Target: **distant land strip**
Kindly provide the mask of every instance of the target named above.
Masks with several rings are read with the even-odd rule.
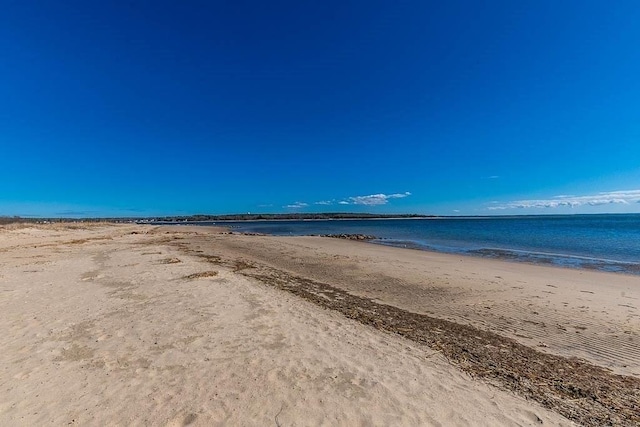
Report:
[[[281,220],[318,220],[341,219],[400,219],[423,218],[433,218],[437,215],[407,214],[384,214],[362,213],[342,213],[297,213],[263,214],[257,213],[213,215],[201,214],[185,216],[161,216],[139,217],[109,217],[65,218],[29,217],[11,216],[0,216],[0,224],[7,224],[20,222],[31,223],[39,223],[44,221],[51,222],[96,222],[100,221],[113,222],[156,222],[160,223],[191,222],[236,221]]]

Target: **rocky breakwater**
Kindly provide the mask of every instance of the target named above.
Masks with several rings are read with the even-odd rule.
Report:
[[[325,235],[320,235],[320,237],[324,237],[337,238],[351,240],[359,240],[363,241],[377,239],[377,237],[372,235],[358,234],[323,234]]]

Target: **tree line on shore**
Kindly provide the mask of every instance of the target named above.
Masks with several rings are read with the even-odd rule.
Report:
[[[255,214],[248,213],[242,214],[207,215],[203,214],[184,216],[132,217],[122,217],[106,218],[102,217],[88,218],[50,218],[10,216],[0,216],[0,225],[15,223],[69,222],[96,222],[100,221],[113,222],[203,222],[226,221],[246,221],[269,220],[313,220],[346,219],[364,219],[421,218],[434,217],[434,215],[406,214],[384,214],[362,213],[292,213],[270,214]]]
[[[246,214],[205,215],[196,215],[175,217],[158,217],[155,221],[180,222],[232,221],[257,220],[311,220],[334,219],[363,219],[418,218],[430,217],[429,215],[409,214],[383,214],[361,213],[292,213],[270,214],[254,214],[248,213]]]

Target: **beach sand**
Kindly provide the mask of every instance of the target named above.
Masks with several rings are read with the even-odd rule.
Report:
[[[54,225],[0,227],[0,425],[487,425],[575,425],[566,416],[582,424],[596,425],[607,416],[614,425],[633,425],[639,386],[640,282],[639,277],[535,266],[414,251],[328,238],[245,236],[205,227],[158,227],[138,225]]]

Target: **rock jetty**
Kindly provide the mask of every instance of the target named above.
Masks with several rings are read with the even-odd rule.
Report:
[[[320,237],[324,237],[337,238],[351,240],[370,240],[377,239],[377,237],[372,235],[358,234],[323,234],[325,235],[320,235]]]

